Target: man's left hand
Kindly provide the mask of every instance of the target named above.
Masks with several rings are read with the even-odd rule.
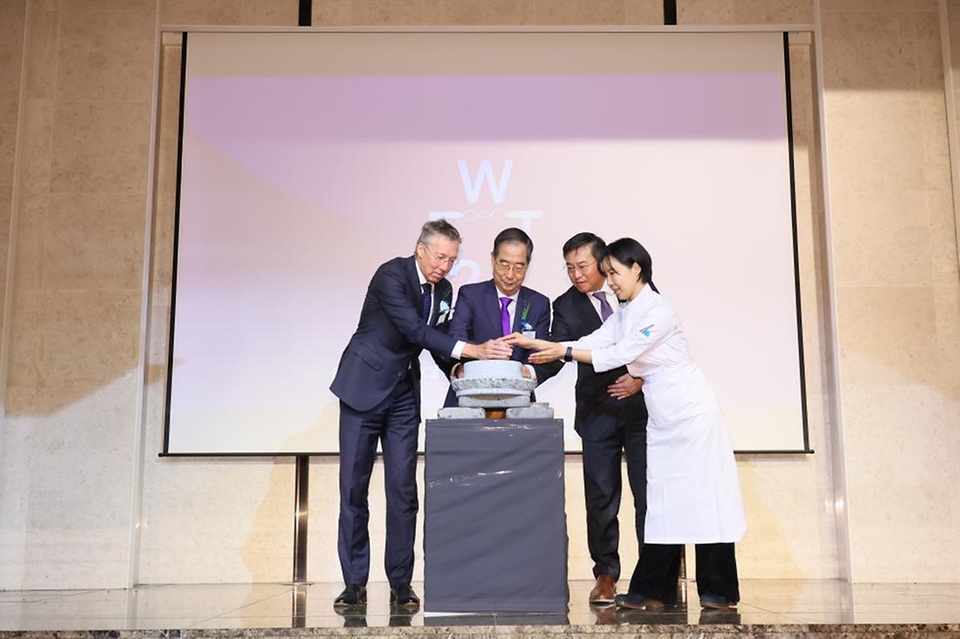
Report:
[[[643,380],[640,378],[635,378],[628,374],[624,374],[613,384],[609,385],[607,389],[609,395],[618,400],[622,400],[634,395],[640,391],[643,385]]]

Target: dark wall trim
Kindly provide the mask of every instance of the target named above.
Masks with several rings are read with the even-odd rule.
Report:
[[[664,25],[677,25],[677,0],[664,0],[663,5],[664,21]]]
[[[305,27],[312,26],[312,0],[300,0],[299,3],[298,26]]]

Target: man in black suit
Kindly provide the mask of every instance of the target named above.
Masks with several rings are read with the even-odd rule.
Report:
[[[586,506],[588,547],[594,566],[595,586],[589,597],[591,605],[613,605],[620,571],[618,514],[621,500],[621,456],[626,455],[628,476],[635,503],[635,524],[638,540],[642,546],[646,503],[646,432],[647,412],[641,389],[642,381],[631,377],[624,366],[598,375],[589,364],[579,364],[575,394],[576,400],[575,428],[582,440],[582,457]],[[554,301],[551,341],[574,341],[595,331],[618,307],[618,301],[607,285],[600,263],[606,245],[602,239],[591,233],[578,233],[562,246],[567,271],[572,287]],[[552,376],[562,368],[563,362],[556,362],[546,376]]]
[[[385,566],[391,589],[391,605],[414,611],[421,603],[410,585],[413,570],[416,516],[419,508],[416,479],[418,432],[420,417],[420,381],[419,354],[426,348],[437,358],[506,359],[512,350],[498,338],[479,345],[459,341],[436,328],[449,318],[453,287],[445,277],[456,261],[461,241],[458,230],[443,219],[424,224],[413,256],[393,259],[378,267],[367,290],[357,328],[344,351],[330,390],[340,398],[340,511],[338,535],[338,551],[346,588],[333,602],[337,609],[365,603],[370,554],[367,495],[378,443],[382,450],[387,508]]]

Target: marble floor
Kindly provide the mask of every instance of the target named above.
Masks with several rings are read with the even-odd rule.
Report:
[[[0,631],[83,630],[305,628],[471,626],[590,626],[608,624],[661,624],[697,626],[709,624],[775,625],[852,624],[946,624],[955,629],[960,623],[960,584],[847,584],[835,581],[742,580],[742,600],[737,613],[703,613],[697,602],[695,584],[684,584],[690,604],[662,613],[626,612],[612,608],[594,609],[586,603],[592,581],[571,581],[568,614],[444,615],[425,613],[391,615],[387,584],[370,584],[367,609],[342,615],[335,613],[331,603],[341,584],[318,583],[302,586],[275,584],[237,585],[148,585],[129,590],[0,591]],[[413,585],[422,594],[422,584]]]

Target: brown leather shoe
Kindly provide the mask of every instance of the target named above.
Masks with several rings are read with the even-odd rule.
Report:
[[[600,575],[597,579],[596,584],[589,596],[589,603],[592,605],[610,605],[614,603],[616,592],[616,581],[609,575]]]

